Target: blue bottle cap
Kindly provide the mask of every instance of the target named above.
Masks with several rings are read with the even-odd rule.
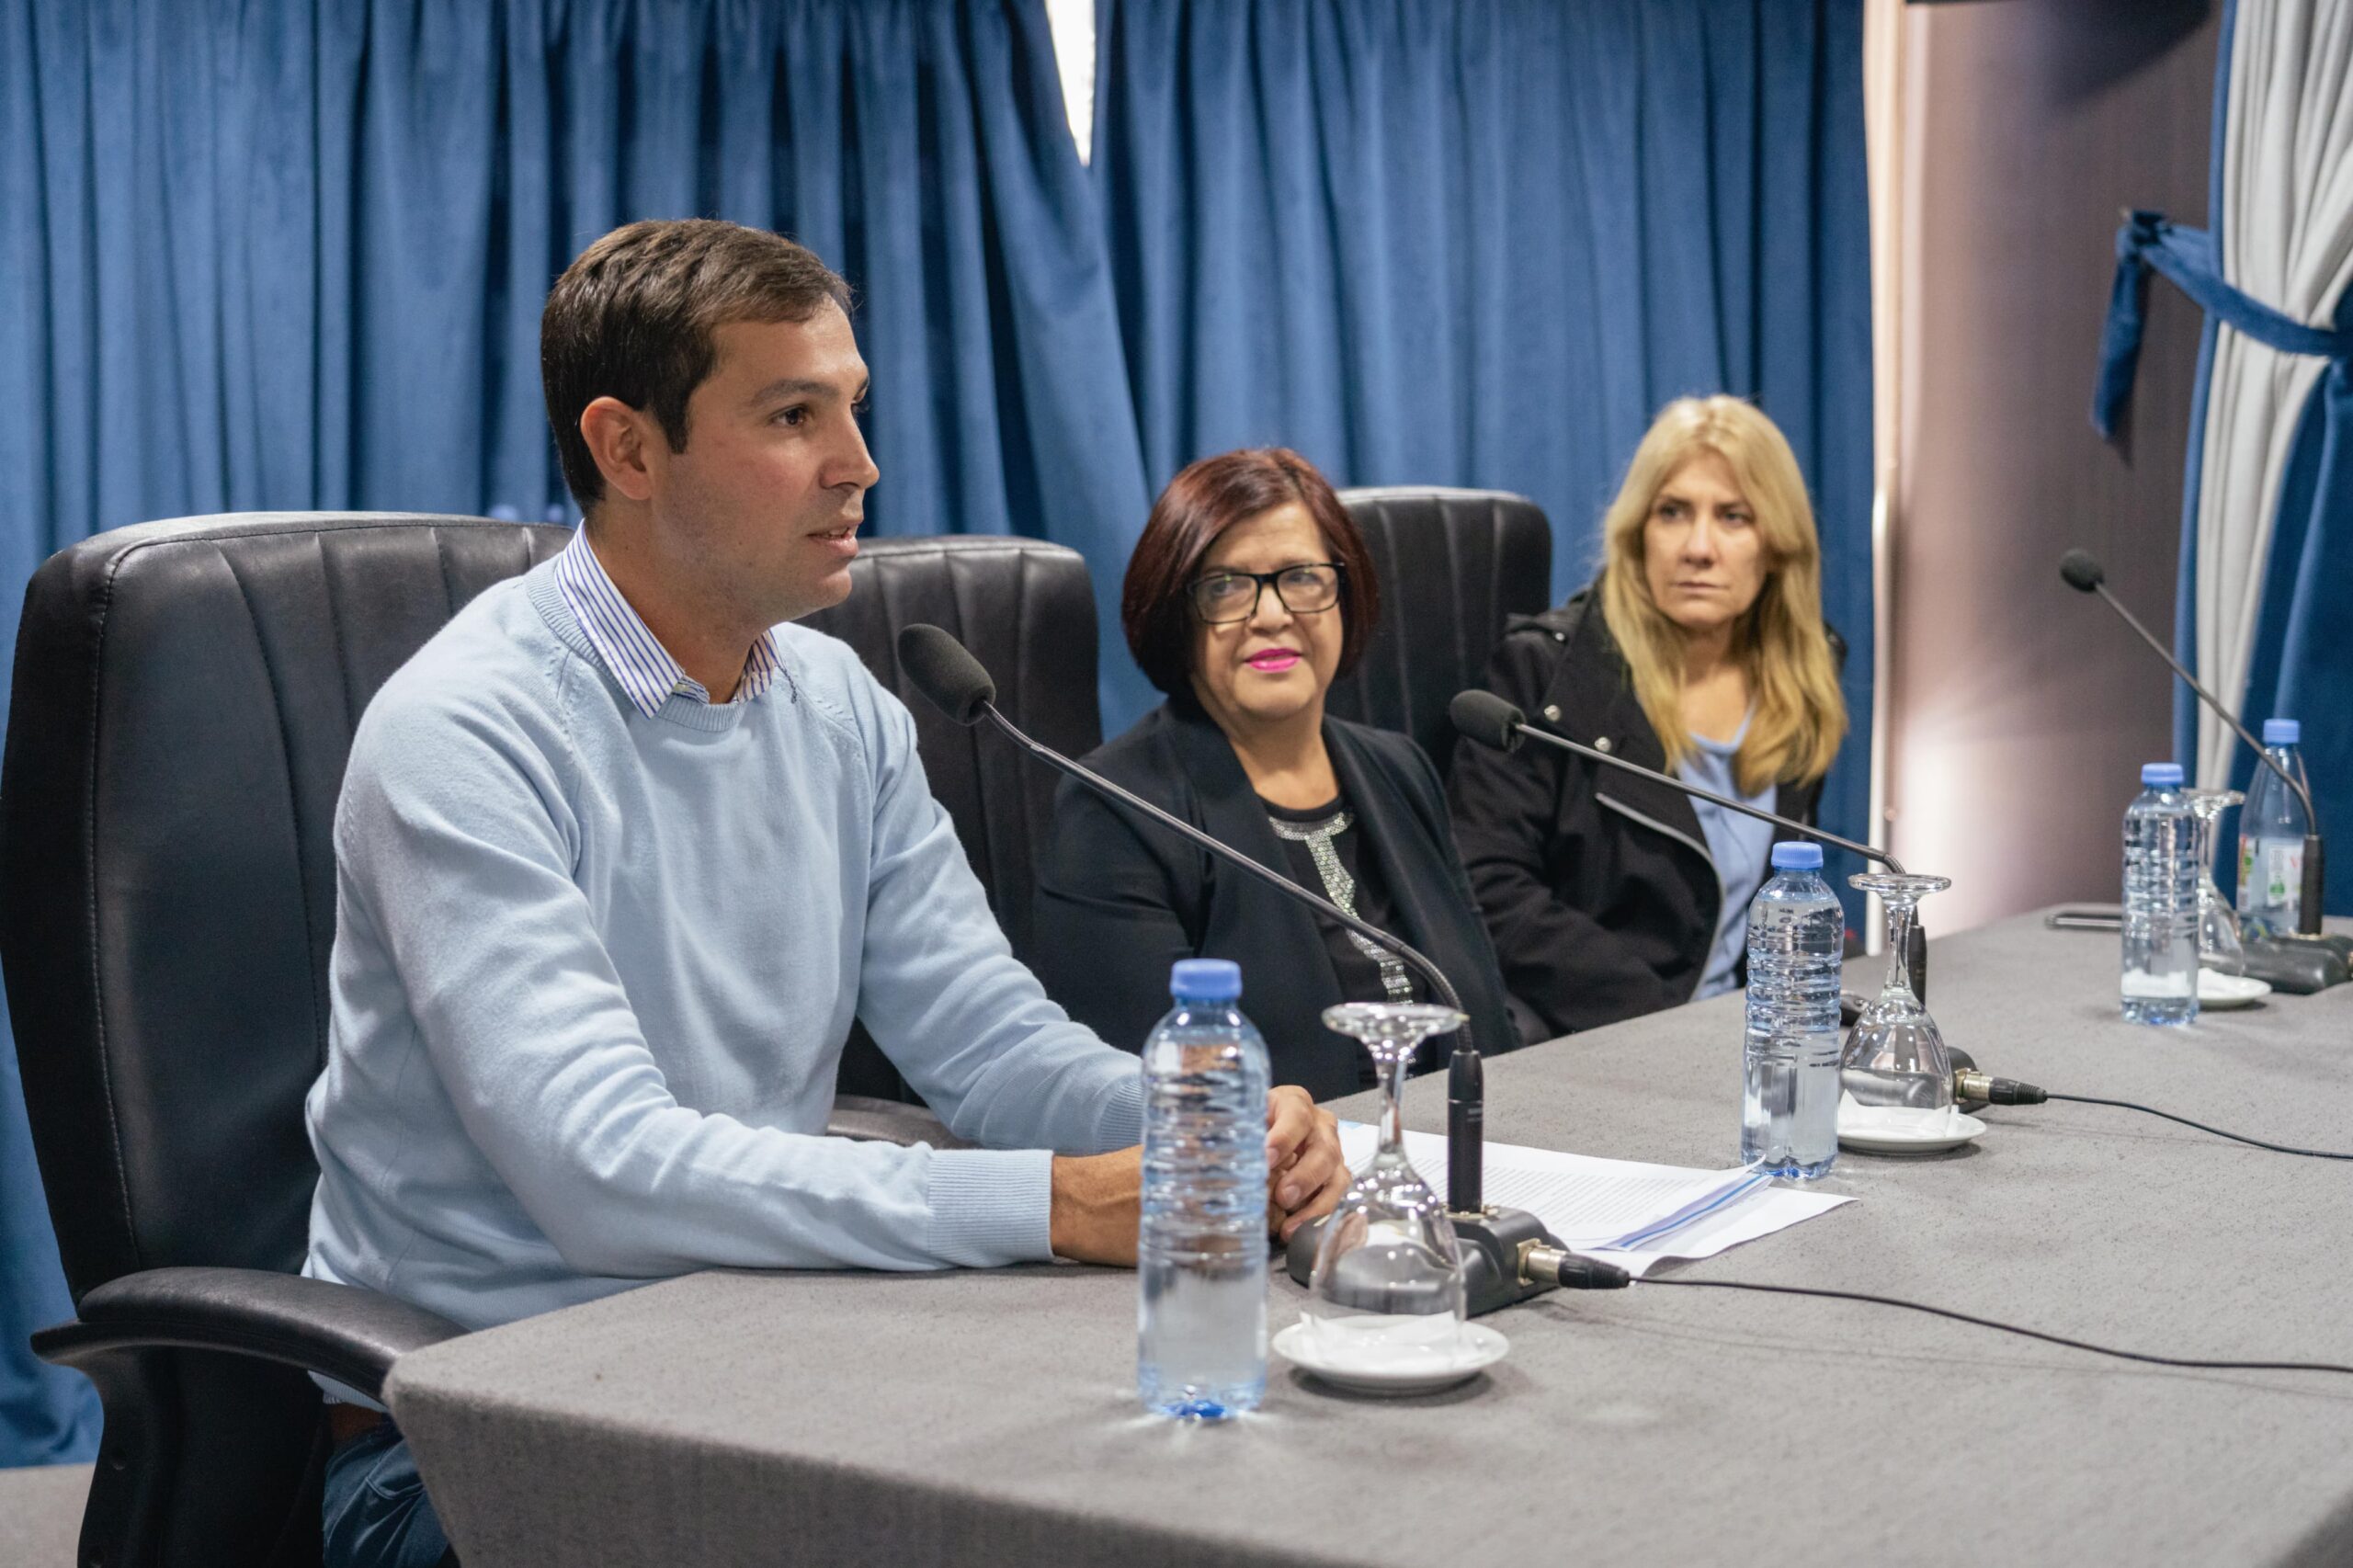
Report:
[[[1230,1001],[1238,999],[1242,991],[1241,971],[1237,962],[1222,960],[1182,960],[1172,966],[1170,986],[1171,997],[1199,1001]]]
[[[2286,718],[2271,718],[2264,721],[2261,733],[2263,743],[2267,746],[2300,744],[2301,728],[2299,720]]]
[[[1819,845],[1810,842],[1778,842],[1771,847],[1770,863],[1775,869],[1796,869],[1817,870],[1823,866],[1823,854]]]
[[[2168,762],[2144,764],[2141,772],[2141,781],[2144,786],[2164,789],[2179,788],[2185,779],[2180,765]]]

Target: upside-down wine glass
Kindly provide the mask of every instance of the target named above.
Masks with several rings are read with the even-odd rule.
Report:
[[[2212,873],[2218,822],[2224,812],[2245,801],[2243,793],[2228,790],[2191,790],[2184,792],[2197,824],[2198,893],[2198,951],[2200,967],[2234,976],[2245,973],[2245,955],[2235,911],[2222,896]]]
[[[1849,877],[1850,886],[1880,896],[1885,910],[1890,966],[1881,994],[1860,1013],[1842,1056],[1841,1091],[1863,1107],[1915,1111],[1924,1119],[1944,1120],[1954,1103],[1952,1064],[1938,1027],[1912,989],[1906,956],[1916,907],[1922,898],[1950,887],[1949,878],[1872,871]]]
[[[1336,1363],[1361,1365],[1373,1360],[1402,1369],[1424,1360],[1441,1367],[1454,1357],[1466,1312],[1464,1276],[1456,1237],[1442,1202],[1414,1169],[1403,1146],[1402,1102],[1408,1063],[1424,1040],[1460,1028],[1466,1016],[1448,1006],[1422,1004],[1346,1004],[1323,1012],[1325,1026],[1361,1040],[1379,1070],[1382,1096],[1379,1149],[1323,1228],[1303,1320],[1321,1350]]]

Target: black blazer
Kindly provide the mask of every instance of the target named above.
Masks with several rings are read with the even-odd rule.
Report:
[[[1355,1092],[1375,1081],[1362,1044],[1323,1027],[1321,1011],[1347,998],[1313,913],[1068,779],[1059,789],[1051,843],[1040,868],[1033,910],[1032,966],[1051,996],[1112,1043],[1135,1051],[1167,1008],[1170,964],[1190,956],[1232,959],[1243,967],[1243,1008],[1267,1038],[1276,1083],[1299,1085],[1319,1100]],[[1483,1055],[1519,1044],[1500,972],[1450,836],[1444,793],[1433,766],[1410,737],[1327,718],[1323,732],[1336,776],[1386,881],[1403,939],[1427,953],[1459,990]],[[1226,736],[1195,703],[1165,703],[1086,760],[1115,781],[1288,878],[1290,865]],[[1449,1059],[1456,1035],[1426,1042],[1415,1065],[1423,1072]]]
[[[1540,1017],[1549,1035],[1587,1029],[1689,1001],[1702,977],[1722,907],[1722,887],[1690,798],[1676,789],[1555,749],[1531,744],[1512,754],[1467,744],[1456,749],[1449,780],[1455,835],[1514,999]],[[1529,722],[1664,773],[1665,750],[1634,695],[1629,669],[1590,587],[1542,616],[1513,618],[1489,665],[1486,685],[1526,712]],[[1772,811],[1811,824],[1821,793],[1819,782],[1779,785]],[[1833,632],[1832,650],[1843,658],[1844,644]],[[1777,827],[1776,840],[1798,836]]]

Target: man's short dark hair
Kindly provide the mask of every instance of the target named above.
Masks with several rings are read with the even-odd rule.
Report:
[[[688,398],[714,367],[716,327],[738,322],[806,322],[830,301],[847,312],[852,303],[847,285],[808,249],[780,235],[715,220],[639,221],[610,232],[585,250],[558,278],[543,310],[541,328],[541,368],[546,403],[565,481],[585,514],[602,497],[603,479],[579,427],[582,414],[596,398],[608,395],[654,417],[676,452],[687,449]]]

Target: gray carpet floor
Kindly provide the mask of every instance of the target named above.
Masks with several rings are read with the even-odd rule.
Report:
[[[70,1568],[74,1560],[84,1500],[88,1490],[91,1465],[44,1466],[0,1470],[0,1568]]]

